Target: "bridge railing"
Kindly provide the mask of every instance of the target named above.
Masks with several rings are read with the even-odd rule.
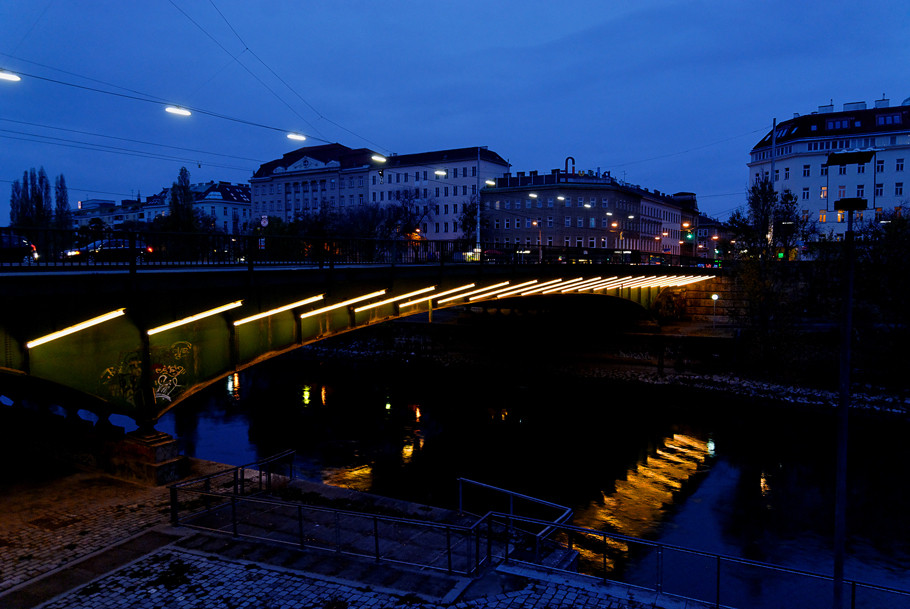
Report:
[[[201,266],[249,267],[267,265],[299,265],[321,267],[358,264],[368,265],[476,263],[502,265],[605,263],[626,264],[703,265],[705,259],[694,259],[634,250],[486,243],[478,251],[473,240],[319,238],[259,233],[236,235],[217,233],[171,233],[165,232],[79,229],[13,228],[0,228],[0,266],[7,268],[108,269]]]

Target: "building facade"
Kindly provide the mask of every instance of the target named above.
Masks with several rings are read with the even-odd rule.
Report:
[[[846,231],[846,211],[838,211],[840,199],[866,199],[867,209],[853,211],[856,223],[877,222],[889,214],[907,213],[908,196],[904,189],[910,186],[910,174],[905,166],[910,159],[910,98],[903,101],[902,105],[892,107],[889,100],[884,98],[874,102],[874,108],[867,108],[865,101],[845,104],[836,113],[833,105],[819,106],[818,111],[788,120],[776,125],[752,150],[749,164],[749,182],[764,177],[772,179],[778,192],[790,191],[798,199],[803,221],[816,221],[820,234],[837,239]],[[828,155],[845,152],[866,154],[844,156],[851,161],[840,165]]]
[[[608,173],[563,171],[555,169],[548,174],[518,172],[514,175],[508,173],[495,180],[496,185],[482,190],[482,207],[483,241],[493,247],[513,250],[517,248],[534,249],[538,246],[565,248],[619,261],[638,262],[658,262],[666,257],[687,255],[684,233],[697,222],[697,200],[693,193],[668,194],[649,190],[613,179]]]
[[[250,194],[250,185],[211,181],[190,186],[194,196],[194,210],[210,223],[207,228],[228,234],[240,234],[248,230],[251,219]],[[147,197],[145,202],[137,200],[122,200],[119,204],[111,200],[91,200],[79,201],[73,215],[75,228],[88,227],[94,219],[115,230],[128,226],[135,226],[153,222],[155,218],[169,214],[169,202],[170,188],[165,188],[160,193]]]
[[[371,204],[384,205],[404,201],[418,209],[422,235],[429,239],[454,239],[464,236],[459,222],[466,204],[476,197],[485,181],[508,170],[509,164],[497,154],[484,147],[461,148],[409,154],[385,156],[368,149],[351,149],[338,143],[300,148],[261,166],[250,180],[253,214],[258,219],[276,217],[288,222],[304,218],[308,215],[329,212],[339,212]]]

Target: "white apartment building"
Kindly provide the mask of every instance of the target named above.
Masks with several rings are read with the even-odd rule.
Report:
[[[910,169],[906,165],[910,158],[910,97],[894,108],[885,98],[874,101],[874,108],[867,108],[865,102],[847,103],[836,113],[833,105],[819,106],[818,111],[779,123],[752,149],[749,166],[749,183],[764,176],[773,179],[778,192],[789,191],[798,198],[803,219],[816,221],[821,234],[838,240],[846,230],[846,212],[837,210],[839,200],[857,198],[867,200],[867,209],[854,212],[854,221],[859,224],[879,221],[889,213],[906,213],[910,200],[904,188],[910,188]],[[852,162],[842,165],[828,164],[830,153],[863,152],[868,154],[851,156],[869,158],[868,162]]]
[[[464,236],[459,221],[465,205],[478,194],[486,181],[508,170],[509,163],[485,147],[475,147],[385,156],[366,148],[354,149],[336,143],[301,148],[286,154],[282,158],[263,164],[250,180],[253,214],[255,218],[277,217],[288,222],[321,212],[339,212],[368,204],[386,204],[404,199],[421,208],[422,223],[421,232],[428,239],[454,239]]]

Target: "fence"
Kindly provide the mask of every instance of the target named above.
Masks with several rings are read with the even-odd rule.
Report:
[[[177,233],[101,230],[73,230],[29,228],[0,228],[0,264],[6,267],[51,268],[59,270],[89,268],[142,268],[198,266],[250,267],[264,265],[299,265],[320,267],[358,264],[370,265],[475,263],[516,265],[593,263],[695,265],[705,260],[663,256],[658,258],[646,252],[551,246],[530,246],[484,243],[478,252],[474,240],[313,238],[285,235],[262,234],[232,235],[217,233]]]
[[[458,479],[458,514],[480,514],[460,522],[440,522],[312,505],[270,497],[293,484],[293,451],[287,451],[268,459],[171,486],[171,518],[173,524],[304,548],[308,548],[473,576],[484,567],[503,563],[529,566],[605,582],[612,582],[673,597],[723,607],[776,608],[780,607],[827,608],[833,604],[833,580],[830,576],[570,525],[572,511],[566,507],[467,479]],[[882,609],[910,605],[910,592],[847,579],[844,591],[852,609]]]

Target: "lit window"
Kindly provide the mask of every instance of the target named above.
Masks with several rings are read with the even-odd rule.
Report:
[[[827,186],[821,186],[820,193],[820,198],[822,199],[826,199],[827,197]]]

